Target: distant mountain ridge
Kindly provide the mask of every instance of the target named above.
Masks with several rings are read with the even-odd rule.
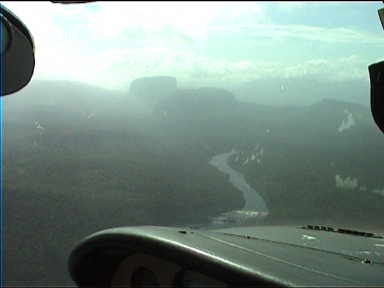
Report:
[[[360,104],[331,100],[318,101],[309,105],[276,106],[241,101],[237,94],[224,89],[211,87],[188,89],[178,88],[175,78],[139,79],[133,87],[134,95],[127,91],[115,92],[70,82],[36,82],[19,93],[5,97],[4,132],[4,187],[6,202],[7,279],[11,282],[36,280],[35,285],[50,283],[72,284],[65,273],[67,253],[79,239],[97,230],[126,225],[185,225],[210,223],[212,218],[226,212],[241,209],[245,203],[242,194],[229,183],[227,177],[208,163],[213,156],[235,149],[238,153],[230,159],[231,167],[242,173],[252,188],[262,195],[270,211],[265,223],[280,224],[290,223],[296,225],[320,221],[339,225],[349,222],[366,227],[381,225],[384,197],[380,194],[384,186],[380,163],[384,163],[384,139],[371,118],[369,107]],[[145,83],[155,83],[150,88]]]
[[[320,81],[315,78],[308,77],[304,78],[272,78],[255,80],[237,84],[230,90],[242,101],[278,106],[287,105],[305,106],[313,104],[324,98],[332,98],[341,101],[345,101],[362,104],[368,107],[370,99],[370,93],[368,79],[362,80],[328,81],[330,82]]]

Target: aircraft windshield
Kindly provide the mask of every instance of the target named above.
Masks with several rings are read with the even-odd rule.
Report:
[[[36,67],[32,82],[20,92],[4,98],[4,186],[6,206],[6,277],[9,285],[71,285],[66,266],[68,253],[79,240],[93,232],[111,227],[139,225],[187,226],[203,229],[229,226],[279,224],[286,225],[321,224],[335,226],[352,226],[364,231],[381,230],[384,202],[384,179],[380,165],[384,162],[384,137],[373,121],[370,110],[368,65],[383,60],[384,36],[377,12],[382,3],[266,2],[106,2],[66,5],[49,3],[6,2],[5,6],[15,13],[30,29],[36,45]]]

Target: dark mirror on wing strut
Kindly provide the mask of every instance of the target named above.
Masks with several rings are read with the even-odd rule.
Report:
[[[1,57],[1,71],[0,96],[4,96],[18,91],[29,83],[33,75],[35,63],[34,46],[32,37],[28,29],[20,20],[20,19],[4,6],[0,4],[0,20],[1,24],[0,31],[1,49],[0,53]]]
[[[381,130],[384,134],[384,61],[376,63],[369,66],[369,71],[371,90],[371,111],[374,119],[377,125]]]

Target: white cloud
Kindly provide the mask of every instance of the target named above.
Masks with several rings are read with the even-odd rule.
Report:
[[[193,76],[204,75],[218,69],[223,66],[222,61],[212,61],[199,55],[197,42],[205,39],[208,30],[206,29],[215,18],[223,20],[225,13],[231,11],[227,16],[235,19],[241,16],[243,10],[249,11],[244,4],[233,7],[233,3],[224,3],[217,5],[212,3],[180,2],[176,3],[166,2],[159,3],[155,2],[100,2],[83,5],[64,5],[45,2],[32,3],[22,2],[17,3],[9,2],[6,6],[18,15],[29,28],[34,38],[36,47],[36,65],[34,78],[43,79],[57,79],[78,80],[99,85],[116,86],[123,86],[133,78],[143,76],[147,74],[186,73]],[[254,13],[258,12],[257,5],[252,5]],[[245,64],[236,62],[229,65],[240,66]],[[212,67],[207,69],[199,69],[205,65]]]
[[[384,40],[381,34],[370,33],[344,28],[327,28],[311,26],[297,25],[288,25],[266,24],[259,24],[252,27],[251,37],[261,37],[282,39],[284,38],[299,39],[313,41],[319,41],[333,43],[368,43],[384,45]],[[247,30],[251,30],[249,26]]]
[[[340,175],[336,174],[335,177],[336,187],[339,188],[343,189],[352,190],[356,189],[358,186],[358,182],[357,178],[346,177],[344,180]]]
[[[378,194],[384,196],[384,188],[380,189],[376,189],[372,190],[373,193]]]
[[[246,21],[245,17],[252,20],[252,22],[259,21],[265,18],[259,3],[235,2],[131,2],[100,2],[94,5],[98,8],[93,11],[87,10],[85,17],[87,21],[89,31],[103,37],[113,38],[128,30],[150,31],[155,32],[171,27],[179,32],[197,39],[205,39],[208,28],[215,23],[226,22]]]
[[[320,79],[327,81],[341,81],[355,79],[361,79],[368,80],[367,65],[367,61],[361,57],[355,55],[351,55],[347,57],[342,57],[334,59],[314,59],[303,62],[299,64],[286,67],[285,72],[285,77],[289,78],[292,77],[298,77],[315,76]]]
[[[346,119],[344,119],[338,128],[338,132],[343,132],[345,130],[349,129],[353,126],[355,125],[355,121],[353,117],[353,114],[346,109],[344,112],[346,115]]]
[[[341,80],[367,77],[366,68],[367,64],[364,57],[351,56],[342,58],[331,59],[315,57],[311,60],[301,61],[294,65],[287,62],[247,57],[237,58],[207,56],[204,50],[206,42],[217,33],[225,32],[227,39],[232,38],[231,33],[237,33],[245,39],[254,37],[269,44],[269,38],[279,41],[295,41],[299,39],[318,41],[329,43],[366,43],[383,45],[384,40],[381,36],[342,28],[332,29],[299,25],[278,25],[270,22],[265,12],[264,3],[242,2],[105,2],[103,1],[87,4],[69,5],[55,4],[48,2],[6,2],[5,6],[15,12],[30,29],[35,40],[36,50],[36,65],[34,79],[54,79],[77,80],[111,88],[125,87],[129,82],[138,77],[165,74],[177,77],[180,83],[187,85],[213,85],[226,84],[266,77],[299,77],[314,76],[328,80]],[[294,9],[303,5],[291,2],[288,7],[285,3],[277,6],[286,9]]]
[[[335,28],[328,28],[315,26],[311,26],[292,24],[281,25],[272,23],[251,23],[253,24],[242,23],[235,25],[230,23],[226,25],[215,26],[209,27],[213,31],[219,31],[229,33],[243,33],[249,37],[278,40],[282,41],[287,39],[296,40],[318,41],[322,42],[338,44],[342,43],[375,44],[384,45],[384,39],[381,34],[350,29],[341,27]]]

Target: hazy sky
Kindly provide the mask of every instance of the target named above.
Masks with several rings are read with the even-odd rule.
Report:
[[[111,88],[126,87],[133,79],[144,76],[163,75],[175,76],[182,85],[223,85],[267,77],[304,77],[310,75],[322,80],[342,81],[348,79],[368,79],[367,65],[384,58],[384,34],[376,11],[383,6],[381,2],[327,2],[310,3],[300,2],[161,2],[114,2],[106,1],[87,4],[64,5],[47,2],[2,2],[26,23],[34,37],[36,48],[36,67],[34,79],[55,79],[76,80]]]

